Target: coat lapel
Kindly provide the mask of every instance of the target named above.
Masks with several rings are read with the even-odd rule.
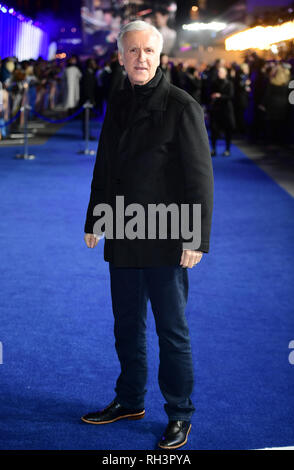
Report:
[[[139,109],[135,114],[122,133],[119,140],[117,153],[118,157],[116,168],[116,174],[120,175],[126,160],[130,157],[131,147],[129,140],[130,132],[141,120],[152,119],[152,124],[155,124],[157,128],[162,121],[164,111],[166,110],[169,91],[171,86],[162,73],[162,77],[159,83],[147,101],[146,107],[139,108]],[[128,109],[130,96],[128,90],[120,90],[119,106]],[[136,147],[137,142],[132,142],[132,148]],[[152,139],[152,135],[150,135],[150,139]]]

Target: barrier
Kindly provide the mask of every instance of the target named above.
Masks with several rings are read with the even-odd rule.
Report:
[[[94,107],[93,106],[88,100],[83,106],[84,106],[85,112],[85,149],[83,150],[78,152],[79,154],[94,155],[95,153],[95,151],[89,149],[89,129],[90,113],[90,109]]]
[[[54,120],[46,117],[38,113],[37,111],[33,110],[33,112],[36,116],[45,121],[51,123],[63,123],[69,121],[74,118],[78,115],[83,111],[85,105],[83,105],[83,106],[76,111],[76,112],[71,115],[67,117],[62,119],[58,119]]]
[[[23,159],[27,160],[31,160],[35,159],[35,155],[31,154],[28,153],[28,112],[32,109],[31,106],[26,103],[21,107],[20,111],[25,113],[24,114],[24,153],[22,154],[16,154],[16,158],[19,159],[23,158]]]
[[[35,155],[29,154],[28,149],[28,130],[29,112],[31,111],[40,119],[47,122],[52,123],[64,123],[69,121],[73,119],[84,111],[85,113],[85,149],[77,153],[89,155],[93,155],[97,152],[89,149],[89,134],[90,110],[94,106],[89,102],[84,103],[76,112],[65,118],[59,119],[51,119],[39,113],[33,109],[27,102],[27,94],[24,94],[23,104],[15,116],[8,121],[4,122],[4,124],[0,124],[0,128],[8,126],[18,118],[23,111],[24,115],[24,149],[23,153],[16,154],[16,158],[19,159],[31,160],[35,159]]]
[[[24,92],[22,100],[22,105],[19,112],[23,113],[24,125],[23,124],[24,130],[24,153],[22,154],[16,154],[15,158],[20,159],[31,160],[35,159],[35,155],[31,154],[28,153],[28,121],[29,117],[28,112],[32,109],[30,105],[28,103],[28,86],[26,83],[24,87]]]
[[[21,112],[21,107],[16,114],[8,121],[4,122],[4,124],[0,124],[0,128],[3,128],[8,126],[18,118]]]

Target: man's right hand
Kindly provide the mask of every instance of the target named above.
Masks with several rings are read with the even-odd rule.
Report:
[[[87,234],[87,232],[84,236],[84,239],[86,244],[88,248],[93,248],[97,245],[99,240],[95,236],[94,234]]]

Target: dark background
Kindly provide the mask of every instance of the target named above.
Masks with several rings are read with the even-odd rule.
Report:
[[[81,0],[8,0],[7,5],[19,10],[26,15],[31,17],[34,19],[39,19],[40,13],[43,17],[45,12],[52,16],[56,17],[56,20],[72,20],[76,24],[80,22],[80,14]],[[234,0],[206,0],[206,10],[202,13],[209,19],[211,19],[225,11],[230,6],[236,1]],[[181,23],[187,21],[192,5],[197,5],[198,1],[188,0],[181,0],[176,1],[178,10],[177,15],[177,22]],[[164,7],[164,0],[160,2],[150,0],[147,2],[151,5],[155,3],[161,3]]]

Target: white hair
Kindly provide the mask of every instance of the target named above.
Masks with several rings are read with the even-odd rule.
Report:
[[[123,48],[123,38],[125,34],[126,33],[130,31],[150,31],[157,35],[157,36],[159,40],[159,53],[163,52],[162,51],[163,45],[163,37],[159,30],[149,23],[146,22],[141,20],[134,20],[124,25],[121,29],[118,36],[117,41],[118,51],[122,54],[124,49]]]

